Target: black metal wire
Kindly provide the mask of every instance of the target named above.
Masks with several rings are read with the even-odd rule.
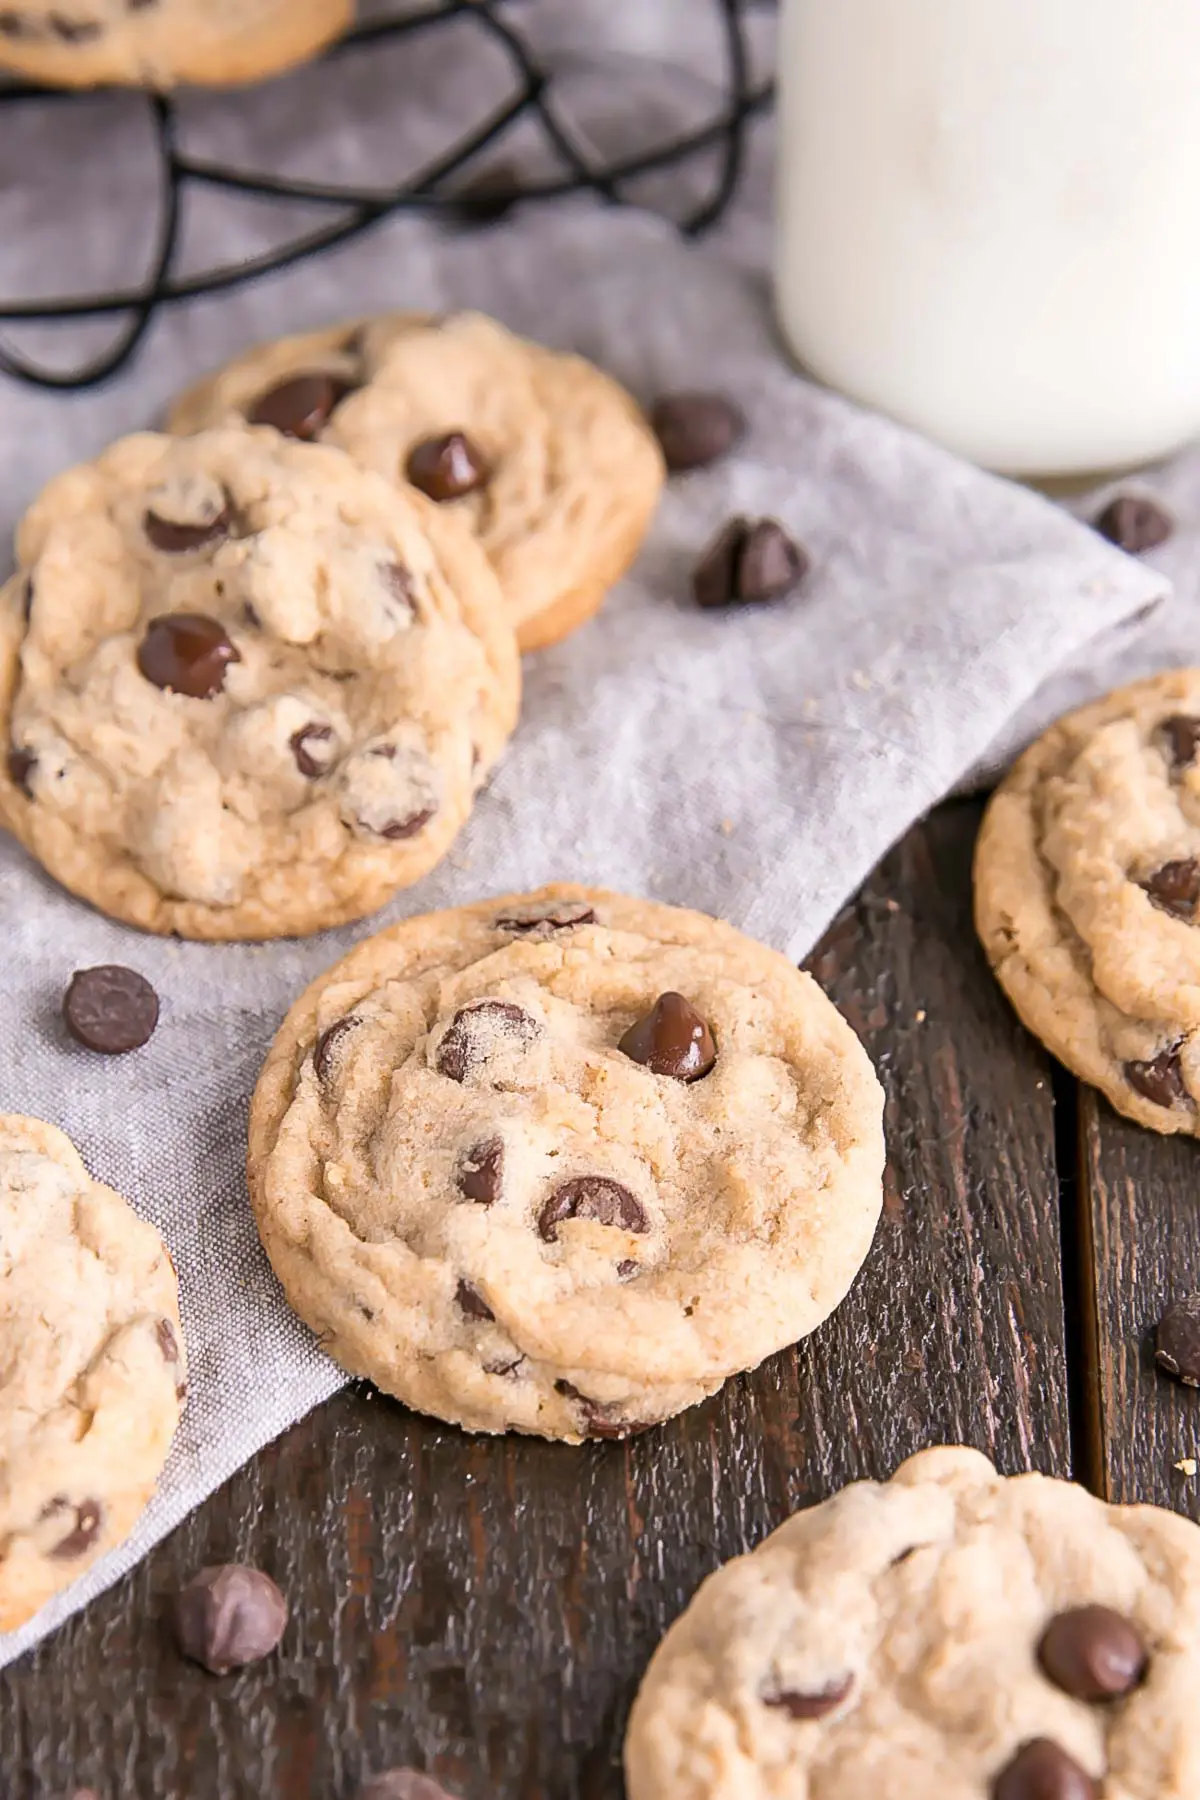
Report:
[[[511,99],[470,128],[453,147],[395,186],[379,189],[348,187],[242,170],[185,154],[178,148],[172,100],[147,95],[161,173],[159,214],[148,269],[134,287],[97,294],[53,296],[18,301],[0,296],[0,321],[45,324],[114,316],[122,320],[119,333],[106,350],[67,372],[39,366],[0,341],[0,370],[25,383],[63,392],[91,387],[119,373],[131,360],[160,306],[229,289],[347,242],[399,210],[419,210],[483,224],[516,202],[524,204],[589,189],[613,204],[622,204],[636,178],[680,165],[716,147],[721,152],[711,193],[677,222],[685,235],[698,236],[718,222],[734,194],[741,171],[747,123],[770,103],[770,88],[752,85],[742,0],[718,0],[725,48],[724,94],[713,117],[703,125],[633,154],[601,160],[581,148],[556,106],[554,81],[522,31],[501,9],[505,0],[439,0],[438,4],[360,25],[326,55],[330,64],[384,42],[436,29],[452,19],[468,19],[488,35],[508,58],[515,84]],[[184,276],[174,274],[182,201],[188,183],[280,201],[304,201],[329,207],[335,216],[258,256]],[[454,178],[519,122],[534,118],[564,167],[564,175],[473,196]],[[21,85],[0,89],[0,108],[34,104],[70,105],[75,96],[39,87]]]

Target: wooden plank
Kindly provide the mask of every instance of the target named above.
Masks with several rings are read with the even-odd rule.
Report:
[[[1067,1471],[1069,1452],[1051,1094],[1045,1058],[1016,1024],[985,968],[969,927],[969,859],[978,809],[962,805],[911,835],[829,932],[812,965],[867,1042],[887,1087],[891,1151],[885,1217],[868,1264],[850,1299],[819,1333],[680,1419],[631,1442],[574,1449],[527,1440],[473,1441],[357,1388],[343,1394],[255,1460],[133,1574],[0,1683],[0,1762],[5,1800],[44,1800],[86,1780],[103,1795],[349,1799],[363,1771],[401,1760],[429,1767],[470,1800],[617,1800],[626,1710],[651,1649],[706,1573],[756,1542],[791,1510],[860,1475],[885,1475],[907,1454],[933,1441],[970,1441],[994,1453],[1002,1467]],[[292,1595],[295,1616],[279,1658],[222,1683],[180,1663],[166,1643],[161,1619],[171,1590],[201,1562],[240,1557],[275,1571]]]
[[[1154,1326],[1168,1303],[1200,1288],[1200,1149],[1190,1137],[1164,1138],[1119,1117],[1094,1090],[1079,1090],[1080,1155],[1081,1281],[1087,1309],[1087,1348],[1094,1405],[1090,1421],[1091,1477],[1095,1489],[1115,1501],[1160,1503],[1200,1521],[1200,1477],[1174,1467],[1186,1458],[1200,1458],[1200,1395],[1157,1372],[1154,1361]]]

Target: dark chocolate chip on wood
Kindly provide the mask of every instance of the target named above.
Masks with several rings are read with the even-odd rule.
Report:
[[[51,1501],[43,1511],[43,1518],[57,1518],[61,1515],[65,1531],[50,1550],[50,1555],[59,1560],[74,1560],[86,1554],[95,1544],[103,1528],[104,1508],[100,1501],[90,1498],[74,1504],[60,1497]],[[68,1523],[72,1514],[74,1523]]]
[[[1141,1096],[1164,1108],[1170,1108],[1180,1102],[1187,1102],[1189,1097],[1183,1074],[1179,1047],[1175,1046],[1162,1052],[1153,1059],[1128,1061],[1122,1066],[1126,1081]]]
[[[208,700],[223,691],[228,665],[241,661],[240,654],[219,622],[203,614],[178,613],[158,616],[149,622],[137,652],[138,667],[147,680],[157,687],[192,698]]]
[[[311,720],[290,736],[289,745],[299,773],[306,778],[315,779],[327,773],[333,759],[333,728],[329,724]]]
[[[219,1676],[267,1656],[277,1647],[287,1623],[288,1605],[281,1591],[269,1575],[244,1565],[230,1564],[204,1568],[175,1596],[174,1623],[177,1643],[183,1654]]]
[[[1159,730],[1166,747],[1172,766],[1176,770],[1182,770],[1195,762],[1200,745],[1200,717],[1181,714],[1172,716],[1162,721]]]
[[[716,1059],[716,1047],[709,1025],[684,996],[670,991],[660,996],[650,1011],[631,1026],[620,1039],[618,1047],[623,1054],[656,1074],[691,1083],[711,1071]]]
[[[349,1014],[330,1025],[316,1040],[313,1053],[314,1072],[322,1083],[327,1082],[333,1073],[342,1052],[345,1038],[363,1022],[358,1015]]]
[[[1141,495],[1119,495],[1107,504],[1093,521],[1094,529],[1106,539],[1131,554],[1140,554],[1158,547],[1172,535],[1174,522],[1170,514],[1154,500]]]
[[[483,1297],[475,1287],[464,1279],[459,1280],[456,1291],[456,1301],[462,1312],[469,1318],[484,1321],[494,1320],[495,1315]]]
[[[176,555],[213,545],[228,536],[232,520],[229,506],[225,507],[210,519],[198,521],[177,521],[166,518],[151,509],[144,514],[143,528],[148,539],[155,548],[166,554]]]
[[[1135,1626],[1123,1615],[1103,1605],[1087,1605],[1062,1611],[1051,1620],[1040,1640],[1037,1653],[1043,1672],[1060,1690],[1085,1703],[1098,1704],[1120,1698],[1132,1691],[1143,1680],[1148,1660],[1144,1641]]]
[[[139,973],[121,965],[102,965],[75,972],[64,994],[61,1011],[69,1033],[84,1047],[104,1055],[122,1055],[148,1043],[159,1019],[159,1000],[153,985]]]
[[[992,1790],[992,1800],[1099,1800],[1100,1790],[1083,1768],[1062,1748],[1049,1739],[1039,1738],[1025,1743],[995,1779]]]
[[[1155,1354],[1158,1367],[1185,1385],[1200,1388],[1200,1294],[1191,1294],[1174,1303],[1165,1310],[1156,1327]]]
[[[485,1206],[493,1205],[500,1196],[503,1176],[504,1152],[503,1140],[497,1135],[475,1144],[463,1153],[457,1169],[457,1183],[459,1190],[466,1199]]]
[[[411,484],[436,502],[448,502],[472,493],[485,485],[490,478],[491,471],[486,458],[463,432],[452,433],[424,440],[414,446],[407,459],[406,476]]]
[[[718,608],[734,604],[766,602],[784,596],[800,583],[809,567],[806,553],[776,520],[739,516],[729,521],[704,552],[693,574],[693,590],[696,601],[703,608]]]
[[[848,1673],[836,1678],[819,1688],[804,1690],[791,1688],[778,1690],[764,1697],[764,1705],[785,1711],[794,1720],[813,1720],[823,1718],[838,1708],[847,1698],[853,1686],[853,1676]]]
[[[1200,863],[1191,858],[1167,861],[1138,883],[1158,908],[1190,923],[1194,920],[1197,906],[1200,901]]]
[[[515,1003],[490,998],[468,1003],[457,1011],[441,1040],[436,1054],[435,1065],[439,1072],[455,1082],[463,1082],[489,1059],[494,1052],[512,1046],[526,1048],[539,1037],[542,1029],[537,1020]]]
[[[353,389],[354,383],[325,371],[299,374],[282,381],[258,397],[248,415],[251,424],[270,426],[286,436],[303,441],[313,441],[329,421],[337,406]]]
[[[409,1768],[395,1768],[377,1774],[369,1778],[358,1792],[357,1800],[457,1800],[454,1796],[437,1781],[425,1774]]]
[[[588,1175],[567,1180],[553,1191],[543,1206],[539,1218],[538,1227],[541,1237],[548,1242],[557,1241],[559,1224],[572,1219],[591,1220],[606,1226],[614,1226],[635,1233],[646,1233],[649,1228],[647,1216],[640,1202],[626,1187],[614,1180],[604,1177]]]
[[[674,474],[709,465],[728,453],[745,433],[745,419],[740,409],[722,394],[702,391],[681,391],[662,395],[654,404],[650,413],[650,423],[660,443],[668,469]]]

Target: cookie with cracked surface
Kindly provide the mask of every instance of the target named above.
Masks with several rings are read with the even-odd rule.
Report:
[[[974,1449],[940,1447],[912,1457],[886,1483],[858,1482],[786,1522],[750,1555],[738,1558],[710,1577],[655,1652],[632,1711],[624,1754],[630,1800],[979,1800],[1185,1800],[1200,1791],[1200,1738],[1195,1731],[1193,1694],[1200,1671],[1200,1530],[1172,1512],[1148,1506],[1111,1507],[1072,1483],[1034,1474],[1005,1479]]]
[[[0,772],[0,818],[58,880],[111,915],[152,931],[216,940],[305,934],[372,911],[439,861],[469,814],[475,791],[517,722],[520,665],[490,567],[465,528],[419,495],[394,488],[332,447],[289,442],[274,432],[234,427],[182,439],[142,433],[51,482],[18,529],[18,573],[0,594],[0,717],[9,751]]]
[[[412,481],[469,523],[495,567],[523,651],[555,643],[592,615],[635,556],[654,512],[665,475],[661,450],[638,406],[620,386],[580,357],[557,353],[521,339],[483,315],[463,311],[440,318],[414,314],[386,315],[255,347],[180,397],[169,418],[170,429],[184,433],[236,415],[337,444],[388,479]]]
[[[180,83],[232,85],[256,81],[306,60],[349,27],[353,18],[353,0],[7,0],[0,8],[0,66],[47,85],[76,88],[113,84],[168,89]]]
[[[56,1127],[28,1117],[0,1115],[0,1517],[0,1631],[13,1630],[129,1534],[153,1492],[173,1437],[186,1393],[186,1366],[174,1268],[159,1235],[114,1191],[91,1178],[70,1140]]]
[[[842,1299],[867,1253],[881,1206],[882,1092],[859,1041],[809,976],[731,927],[697,913],[595,890],[558,886],[409,920],[363,943],[310,987],[289,1012],[259,1079],[251,1114],[249,1173],[259,1232],[292,1304],[340,1362],[420,1410],[479,1431],[516,1430],[565,1440],[622,1436],[672,1415],[816,1327]]]
[[[1140,681],[1061,719],[1019,759],[989,803],[975,854],[976,925],[994,971],[1026,1026],[1074,1073],[1103,1091],[1118,1111],[1162,1133],[1200,1131],[1200,670],[1184,670]]]

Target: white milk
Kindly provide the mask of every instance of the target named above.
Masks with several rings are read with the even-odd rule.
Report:
[[[1035,475],[1107,469],[1148,461],[1200,432],[1200,0],[785,0],[781,32],[777,303],[781,326],[798,359],[820,378],[997,470]]]

